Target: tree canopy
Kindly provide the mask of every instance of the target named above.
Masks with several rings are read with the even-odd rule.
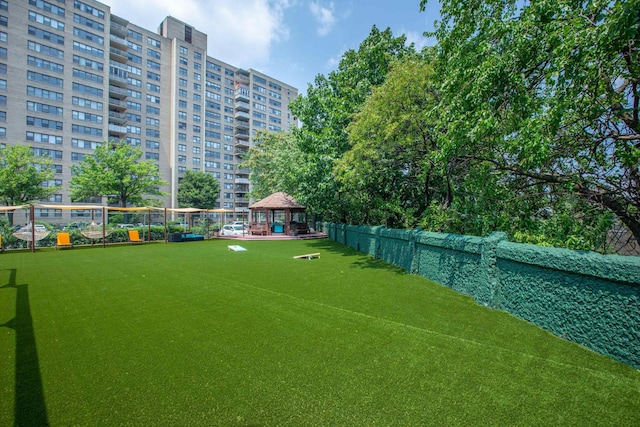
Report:
[[[47,198],[59,189],[54,186],[42,186],[48,181],[54,178],[55,173],[52,167],[52,160],[48,157],[38,157],[33,154],[30,147],[21,145],[8,145],[0,150],[0,201],[5,205],[10,206],[23,204]]]
[[[485,165],[513,184],[511,188],[517,191],[536,187],[539,194],[554,195],[564,200],[574,199],[582,212],[586,206],[611,212],[640,240],[640,136],[638,79],[640,70],[637,41],[640,37],[640,1],[634,0],[573,2],[567,1],[535,1],[527,2],[488,0],[469,2],[442,0],[441,5],[441,20],[436,26],[438,58],[437,71],[442,77],[442,102],[431,114],[437,118],[442,144],[442,162],[454,156]]]
[[[214,209],[220,192],[220,185],[217,179],[212,175],[202,171],[197,171],[187,170],[184,176],[180,179],[178,189],[177,199],[179,207],[192,207],[200,209]]]
[[[432,121],[424,113],[438,104],[438,92],[437,83],[431,62],[428,57],[407,56],[393,63],[384,83],[372,89],[372,93],[366,100],[347,128],[352,146],[336,163],[335,174],[349,209],[349,222],[366,224],[379,223],[397,227],[415,227],[430,203],[450,205],[452,196],[447,170],[434,163],[435,153],[438,149],[438,140]]]
[[[279,133],[260,131],[254,136],[253,141],[254,146],[250,149],[241,166],[251,169],[250,179],[252,183],[251,196],[257,199],[261,199],[275,192],[281,191],[292,195],[298,190],[299,182],[299,177],[303,172],[307,157],[299,148],[291,133]]]
[[[290,192],[301,203],[330,220],[345,221],[349,210],[335,181],[333,171],[336,161],[352,146],[346,131],[353,114],[358,112],[373,88],[383,83],[387,75],[390,65],[395,59],[414,52],[413,45],[406,46],[406,36],[394,37],[389,27],[384,32],[373,26],[369,35],[360,45],[358,51],[350,50],[344,53],[337,69],[326,76],[317,75],[313,84],[309,84],[306,96],[300,96],[291,102],[292,114],[302,122],[302,126],[293,132],[298,151],[304,154],[304,163],[292,165],[297,179],[296,190]]]
[[[145,195],[153,195],[160,196],[166,194],[160,191],[160,187],[168,184],[161,179],[157,166],[153,161],[141,161],[142,151],[121,141],[117,143],[104,143],[97,147],[92,156],[87,156],[79,163],[71,168],[73,174],[70,184],[71,197],[75,200],[80,200],[92,197],[107,197],[110,203],[120,203],[124,208],[128,203],[135,204],[142,204]]]
[[[637,43],[640,33],[640,0],[572,2],[482,0],[475,2],[441,1],[441,20],[435,26],[436,45],[417,54],[403,36],[394,37],[388,29],[381,33],[375,26],[357,51],[345,52],[336,71],[316,77],[306,94],[291,103],[292,112],[303,124],[289,136],[264,136],[250,157],[254,187],[258,192],[287,191],[328,221],[410,227],[418,225],[433,231],[485,235],[493,231],[505,231],[516,241],[606,251],[605,240],[614,223],[614,216],[640,240],[640,136],[638,79],[640,75]]]

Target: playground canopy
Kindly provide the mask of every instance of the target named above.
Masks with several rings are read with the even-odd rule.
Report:
[[[193,214],[198,213],[214,213],[225,214],[234,211],[227,209],[209,209],[187,208],[166,208],[149,206],[139,207],[121,207],[97,205],[81,205],[83,204],[69,205],[31,204],[23,204],[25,205],[5,206],[0,206],[0,213],[5,213],[14,212],[17,210],[28,210],[29,214],[29,223],[24,229],[28,231],[22,231],[18,237],[29,242],[32,250],[35,251],[35,241],[40,239],[33,224],[35,224],[35,209],[81,210],[91,211],[91,221],[94,225],[94,215],[95,211],[101,211],[102,218],[106,218],[109,211],[132,212],[145,212],[150,220],[152,212],[159,213],[164,212],[164,227],[165,241],[167,238],[167,217],[169,213],[183,213],[188,217]],[[104,247],[105,243],[105,238],[109,233],[106,228],[106,221],[102,220],[102,232],[94,226],[85,236],[92,239],[98,239],[102,238]],[[147,227],[151,228],[151,223],[148,219]]]

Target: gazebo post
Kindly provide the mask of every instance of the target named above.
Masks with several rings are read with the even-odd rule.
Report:
[[[291,224],[292,216],[291,209],[285,209],[285,222],[283,230],[284,235],[290,235],[291,229]]]
[[[270,215],[270,219],[268,222],[268,235],[272,235],[273,234],[272,227],[275,221],[275,211],[271,209],[268,209],[267,211]]]

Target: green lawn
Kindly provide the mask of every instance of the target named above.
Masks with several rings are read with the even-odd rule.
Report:
[[[560,425],[640,426],[640,371],[558,338],[508,314],[481,307],[470,298],[329,241],[232,242],[220,241],[81,248],[0,254],[0,399],[0,425],[74,425],[279,426]],[[320,251],[321,259],[293,260],[294,255]],[[236,242],[247,248],[247,252],[229,252],[226,245]]]

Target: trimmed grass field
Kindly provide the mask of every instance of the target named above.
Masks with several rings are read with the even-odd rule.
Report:
[[[509,314],[480,306],[468,297],[327,240],[235,242],[216,240],[200,242],[83,248],[4,253],[0,260],[0,425],[87,425],[274,426],[561,425],[640,426],[640,371],[556,337]],[[296,255],[321,252],[321,259],[292,259]],[[230,252],[226,245],[239,243],[247,252]]]

